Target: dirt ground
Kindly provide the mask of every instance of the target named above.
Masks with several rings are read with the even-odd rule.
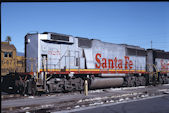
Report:
[[[150,86],[129,87],[119,88],[111,88],[105,89],[91,90],[88,92],[88,96],[85,96],[83,91],[82,93],[78,92],[64,93],[48,94],[44,94],[40,96],[30,96],[24,95],[26,96],[12,95],[1,95],[1,112],[6,113],[11,112],[16,113],[14,112],[35,113],[40,113],[38,112],[44,113],[48,113],[52,112],[68,110],[82,108],[92,106],[97,106],[105,104],[122,102],[125,101],[134,100],[151,97],[159,95],[164,95],[169,93],[169,84],[164,84],[166,85]]]

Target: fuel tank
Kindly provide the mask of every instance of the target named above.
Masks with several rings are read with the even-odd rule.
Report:
[[[120,78],[96,78],[92,79],[90,86],[90,89],[94,89],[103,88],[115,87],[122,86],[122,85],[124,81],[125,80],[121,77],[122,78],[118,77]]]

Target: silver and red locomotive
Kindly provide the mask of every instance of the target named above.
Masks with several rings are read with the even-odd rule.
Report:
[[[37,91],[52,92],[61,92],[77,90],[83,90],[84,86],[84,80],[88,80],[89,86],[90,89],[111,87],[132,86],[148,85],[160,83],[161,84],[165,83],[169,83],[169,53],[162,50],[148,49],[147,50],[138,46],[129,45],[123,44],[117,44],[105,42],[95,39],[91,39],[56,33],[48,32],[38,33],[27,34],[25,37],[25,68],[26,73],[30,73],[32,75],[32,79],[27,80],[26,85],[27,93],[31,94]]]
[[[36,78],[43,80],[43,86],[47,91],[51,92],[64,91],[81,90],[83,89],[84,79],[88,79],[89,83],[89,88],[93,89],[96,88],[114,87],[127,86],[135,86],[152,84],[157,83],[168,83],[169,67],[169,53],[163,51],[150,49],[146,50],[143,48],[136,46],[129,45],[123,44],[117,44],[109,43],[98,40],[79,37],[75,37],[68,35],[61,34],[48,32],[45,32],[41,34],[38,33],[34,34],[27,34],[25,37],[26,44],[25,46],[26,58],[31,58],[36,59],[33,65],[38,64],[33,68],[33,72],[38,72],[38,74],[35,73]],[[31,64],[28,59],[26,62],[27,72],[30,72]]]

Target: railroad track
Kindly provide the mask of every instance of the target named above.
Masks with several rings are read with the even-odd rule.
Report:
[[[155,87],[153,86],[146,86],[134,87],[114,88],[102,89],[94,90],[90,90],[88,96],[83,95],[85,94],[80,94],[80,92],[63,93],[51,94],[44,94],[41,96],[23,96],[20,98],[2,99],[2,112],[36,112],[49,112],[66,110],[79,108],[84,107],[93,106],[103,104],[109,104],[107,103],[126,101],[135,99],[146,98],[151,96],[164,95],[169,93],[169,84],[164,84],[166,85],[159,85]]]

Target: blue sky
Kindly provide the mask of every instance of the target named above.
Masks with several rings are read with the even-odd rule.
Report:
[[[1,41],[4,41],[7,35],[12,36],[12,44],[14,44],[19,52],[24,52],[24,37],[27,33],[32,31],[41,33],[46,31],[50,32],[54,32],[83,37],[94,39],[99,39],[105,42],[117,43],[118,44],[124,43],[132,45],[136,45],[145,48],[151,48],[151,39],[153,43],[153,48],[169,51],[169,2],[57,2],[53,3],[51,2],[39,3],[33,2],[25,3],[27,2],[20,3],[14,2],[16,3],[1,3]]]

